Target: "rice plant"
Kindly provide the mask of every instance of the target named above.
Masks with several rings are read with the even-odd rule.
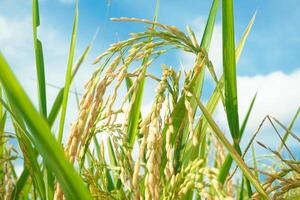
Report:
[[[269,120],[276,130],[275,124],[285,130],[284,137],[279,136],[281,143],[278,150],[273,150],[261,143],[258,144],[270,151],[274,164],[269,166],[258,164],[259,157],[253,153],[253,165],[249,165],[244,159],[258,132],[252,138],[242,138],[255,101],[255,95],[241,124],[239,120],[237,89],[236,65],[255,19],[255,14],[249,22],[239,43],[235,44],[233,8],[233,0],[213,0],[201,41],[198,41],[194,31],[189,27],[184,31],[174,26],[163,24],[157,21],[158,11],[152,20],[122,17],[111,19],[118,23],[143,23],[147,28],[139,32],[131,33],[128,39],[113,44],[96,58],[93,64],[97,67],[90,79],[86,82],[84,93],[80,100],[78,114],[68,133],[64,128],[68,98],[73,79],[90,50],[93,43],[88,45],[76,63],[74,59],[79,13],[78,2],[76,7],[65,81],[65,85],[59,91],[52,107],[47,108],[46,87],[42,42],[38,39],[37,28],[40,26],[38,0],[32,0],[33,29],[38,93],[38,106],[33,104],[14,74],[3,54],[0,54],[0,148],[0,199],[190,199],[297,199],[299,195],[299,161],[291,154],[292,160],[287,159],[281,155],[282,148],[290,149],[285,144],[287,137],[292,137],[299,142],[299,137],[291,130],[300,110],[298,110],[288,128],[274,117],[267,116],[262,124]],[[217,77],[214,66],[209,57],[209,52],[216,16],[219,8],[222,12],[223,44],[223,75]],[[164,63],[157,63],[160,57],[166,56],[172,51],[189,52],[195,55],[194,65],[188,70],[178,70],[179,66],[172,67]],[[228,138],[213,118],[217,105],[221,105],[225,111],[231,138]],[[151,108],[148,112],[143,108],[145,84],[154,85],[156,89]],[[208,100],[205,104],[202,95],[206,77],[211,77],[215,84]],[[21,158],[24,162],[23,172],[18,177],[13,161]],[[8,123],[9,115],[15,132],[9,134],[5,128]],[[151,66],[162,69],[159,77],[148,71]],[[246,140],[249,145],[243,150],[240,145],[242,139]],[[17,140],[18,148],[8,144],[9,140]],[[54,131],[53,126],[57,121],[60,129]],[[67,141],[62,140],[63,135],[67,135]]]

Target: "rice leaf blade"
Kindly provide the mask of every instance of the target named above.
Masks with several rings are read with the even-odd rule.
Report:
[[[242,158],[241,158],[239,154],[226,138],[225,135],[220,129],[210,114],[205,107],[200,101],[194,94],[192,94],[203,114],[207,120],[213,130],[213,132],[220,141],[225,147],[228,151],[236,163],[242,171],[245,176],[250,181],[260,194],[263,199],[270,199],[256,178],[251,172],[250,170],[244,162]]]
[[[218,180],[222,183],[224,183],[231,167],[233,160],[229,153],[226,157],[222,167],[221,168],[219,174]],[[256,99],[257,94],[255,94],[251,102],[247,112],[243,121],[242,125],[240,129],[240,134],[242,138],[247,123],[252,110]]]
[[[11,70],[8,64],[0,52],[0,80],[2,84],[11,105],[19,112],[30,131],[30,135],[27,137],[32,138],[32,142],[45,161],[48,167],[52,170],[61,186],[67,198],[74,199],[91,199],[90,195],[83,182],[73,167],[68,161],[60,144],[59,145],[53,136],[47,123],[45,120],[36,110],[14,75]],[[18,100],[22,99],[22,101]]]
[[[173,144],[175,138],[180,132],[184,131],[183,136],[182,143],[186,141],[188,137],[188,128],[183,129],[185,130],[179,130],[183,127],[186,120],[185,116],[187,115],[185,104],[184,105],[185,100],[184,96],[181,96],[172,113],[172,117],[174,130],[173,140],[172,138]],[[205,30],[203,34],[200,47],[208,51],[210,45],[214,27],[216,15],[217,13],[219,4],[219,0],[214,0],[211,7],[208,19],[206,25]],[[203,85],[203,83],[205,72],[204,68],[202,68],[198,75],[195,78],[191,84],[192,91],[196,93],[197,97],[200,98]],[[196,104],[194,100],[193,99],[191,104],[194,111],[196,107]],[[164,129],[164,135],[168,127],[167,125]],[[181,144],[176,148],[181,148]],[[178,160],[180,157],[180,155],[177,155]],[[180,151],[179,152],[175,154],[179,154],[181,150],[178,150]],[[163,160],[165,160],[165,156],[164,155]],[[183,154],[181,157],[185,157]],[[179,164],[178,162],[177,160],[177,164]]]
[[[237,90],[236,71],[235,47],[234,34],[234,28],[233,5],[233,0],[222,1],[222,27],[223,29],[222,33],[223,37],[222,42],[223,40],[223,71],[225,83],[225,105],[226,109],[227,121],[229,126],[230,132],[234,140],[234,143],[238,144],[240,136],[239,135],[239,127],[238,104]]]
[[[67,68],[65,82],[64,88],[63,99],[61,107],[61,116],[59,125],[58,140],[60,142],[62,142],[64,128],[66,113],[67,109],[68,97],[71,84],[72,74],[73,58],[74,58],[76,39],[77,35],[78,21],[78,0],[76,2],[75,15],[74,19],[73,28],[70,46],[68,63]]]
[[[46,199],[46,195],[43,178],[37,158],[38,155],[35,149],[32,147],[30,142],[26,135],[30,135],[30,133],[26,130],[26,126],[22,120],[22,118],[14,108],[14,107],[10,106],[7,104],[5,102],[1,97],[0,100],[0,105],[2,105],[7,111],[10,114],[12,123],[15,130],[15,131],[19,145],[23,154],[24,159],[27,165],[24,165],[24,168],[22,173],[27,170],[28,166],[31,168],[31,175],[33,184],[36,189],[42,198]],[[26,183],[26,180],[22,180],[18,185],[19,179],[16,186],[21,187],[18,189],[15,188],[13,194],[18,191],[18,192],[21,191],[23,187],[22,183]],[[24,177],[19,177],[22,178],[26,178]]]
[[[200,46],[201,47],[208,51],[210,46],[211,40],[213,33],[215,22],[216,15],[218,11],[219,3],[220,0],[214,0],[212,4],[211,8],[207,22],[202,38]]]
[[[241,137],[239,130],[239,121],[238,102],[237,89],[236,66],[234,28],[233,4],[233,0],[229,0],[227,1],[222,1],[222,34],[223,40],[222,38],[223,44],[223,71],[225,83],[225,106],[226,110],[227,120],[232,138],[233,138],[234,146],[241,156],[241,150],[239,144]],[[248,192],[250,198],[252,194],[250,183],[246,180]],[[224,164],[226,170],[229,170],[232,162],[230,158],[228,159],[229,163]],[[223,174],[221,169],[220,175],[226,176],[229,172]]]
[[[140,118],[140,111],[142,103],[143,93],[145,81],[146,69],[146,67],[143,72],[143,75],[137,87],[136,97],[135,98],[132,107],[130,108],[129,115],[128,127],[127,131],[128,139],[129,146],[133,147],[138,131],[138,122]],[[157,19],[158,14],[159,10],[159,0],[157,0],[156,3],[156,5],[154,17],[154,21],[158,20]],[[147,63],[149,59],[148,57],[144,57],[142,64],[143,65]],[[156,26],[152,25],[152,29],[154,29],[154,27]],[[150,42],[152,39],[153,38],[149,38]]]
[[[243,121],[242,125],[240,129],[240,133],[241,137],[243,136],[245,129],[249,119],[251,113],[256,100],[257,94],[257,92],[252,99],[249,107]]]
[[[222,95],[219,90],[224,91],[223,90],[224,86],[224,75],[222,75],[218,82],[217,86],[216,87],[207,104],[206,108],[208,109],[209,113],[213,113],[215,110]],[[236,60],[237,63],[239,59],[243,49],[244,45],[252,27],[255,20],[256,14],[256,12],[255,12],[244,32],[242,37],[237,46],[235,50]],[[203,127],[202,131],[200,135],[201,136],[200,140],[201,144],[200,143],[201,148],[200,153],[200,157],[204,157],[205,151],[205,144],[203,144],[201,143],[206,141],[205,136],[206,130],[208,126],[206,120],[204,119],[203,123]],[[196,130],[199,125],[199,121],[201,121],[203,117],[203,115],[198,122],[196,128]],[[218,87],[219,88],[221,89],[218,90]]]
[[[51,128],[53,124],[54,123],[61,108],[62,103],[64,94],[64,88],[61,88],[57,95],[51,108],[51,110],[48,116],[48,122],[50,126]],[[92,46],[92,44],[89,44],[77,62],[73,67],[71,79],[71,83],[73,81],[78,71],[78,70],[86,58]]]
[[[38,91],[38,95],[39,99],[38,100],[39,104],[39,108],[42,115],[46,118],[47,114],[46,85],[45,76],[44,61],[43,54],[43,50],[41,41],[37,38],[37,30],[40,23],[39,13],[38,0],[33,0],[32,17],[33,15],[33,36],[35,53],[36,67],[37,76],[38,84],[37,83]]]

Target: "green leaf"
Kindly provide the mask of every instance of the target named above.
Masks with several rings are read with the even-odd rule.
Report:
[[[62,88],[58,93],[55,99],[53,104],[49,115],[48,116],[48,122],[50,127],[52,127],[56,119],[61,107],[63,99],[64,93],[64,88]]]
[[[133,146],[138,132],[138,122],[140,118],[140,112],[139,112],[141,107],[143,94],[145,78],[144,79],[146,72],[146,68],[143,73],[143,79],[142,77],[139,83],[133,105],[131,107],[129,113],[129,117],[127,133],[128,137],[128,142],[131,147]],[[143,60],[146,62],[147,60],[148,59]]]
[[[299,107],[296,112],[295,115],[294,115],[292,120],[289,125],[287,130],[285,132],[284,136],[282,138],[282,142],[280,144],[280,146],[279,146],[277,151],[280,152],[281,152],[282,148],[283,148],[284,144],[286,141],[289,135],[289,134],[293,127],[297,118],[298,118],[300,111],[300,107]]]
[[[250,170],[244,162],[242,158],[241,158],[239,154],[226,138],[225,135],[220,129],[216,123],[213,119],[211,115],[207,110],[205,107],[195,95],[196,94],[192,94],[198,105],[213,131],[213,132],[219,140],[224,146],[227,149],[231,156],[238,166],[242,171],[245,176],[251,182],[263,199],[270,199],[260,184],[256,177],[252,174]]]
[[[231,167],[233,161],[229,153],[226,157],[222,167],[221,168],[219,173],[218,180],[222,183],[224,183]],[[247,112],[243,121],[243,123],[240,129],[240,136],[242,137],[247,123],[253,107],[256,99],[257,94],[255,94],[251,102]]]
[[[219,5],[219,0],[214,0],[212,4],[207,22],[202,38],[200,46],[203,49],[208,53],[209,49],[213,32],[215,23],[215,20],[217,13]],[[193,74],[195,75],[190,86],[190,90],[195,93],[198,98],[200,98],[202,93],[203,84],[204,84],[205,69],[203,66],[198,74]],[[183,130],[182,137],[180,145],[180,146],[176,148],[182,149],[180,148],[188,141],[189,135],[189,130],[187,125]],[[196,106],[197,106],[196,102],[192,99],[191,104],[194,113],[195,115]],[[185,113],[184,114],[183,118],[186,119],[186,109],[184,105],[184,109],[179,112]],[[182,152],[181,158],[187,157],[184,154],[186,149]],[[181,120],[181,125],[187,123],[186,120]],[[192,146],[190,147],[197,151],[197,147]],[[175,155],[181,153],[180,149],[179,151],[177,151]],[[187,161],[190,159],[184,159]],[[176,157],[180,158],[179,156]],[[196,61],[197,63],[197,58]]]
[[[42,199],[46,199],[46,192],[43,177],[42,171],[37,159],[37,153],[33,147],[32,147],[30,142],[26,135],[25,134],[23,128],[19,127],[19,126],[16,122],[12,123],[14,124],[15,130],[18,138],[18,142],[20,147],[22,146],[23,150],[22,151],[25,159],[29,159],[26,161],[27,163],[30,168],[31,172],[32,181],[34,186],[40,195]]]
[[[244,200],[244,177],[242,177],[240,189],[239,187],[240,190],[239,195],[239,200]]]
[[[73,61],[75,49],[76,40],[78,23],[78,0],[76,2],[75,16],[74,21],[72,34],[70,47],[68,63],[65,81],[64,92],[62,104],[62,108],[60,122],[59,127],[58,140],[61,144],[62,141],[64,128],[66,114],[68,99],[69,92],[71,84],[72,75],[72,71]]]
[[[113,145],[111,139],[112,138],[108,138],[108,149],[110,161],[110,162],[113,167],[119,166],[117,165],[118,161],[117,163],[117,158],[115,154]]]
[[[43,50],[41,41],[37,38],[37,29],[40,24],[38,1],[39,0],[33,0],[32,14],[33,18],[33,36],[35,52],[36,66],[37,78],[38,82],[37,86],[38,88],[39,100],[38,98],[40,112],[46,119],[47,115],[46,86],[44,65]]]
[[[3,156],[5,149],[5,143],[4,132],[6,121],[6,113],[5,111],[3,115],[3,109],[4,111],[2,104],[0,104],[0,158],[3,158]],[[0,164],[0,180],[3,180],[4,176],[3,170],[3,166],[4,165]],[[2,100],[2,88],[0,83],[0,97]]]
[[[255,13],[249,23],[235,51],[237,62],[240,57],[242,51],[247,38],[252,27],[256,16],[256,13]],[[223,184],[228,174],[232,164],[232,157],[231,159],[229,154],[228,158],[227,156],[223,165],[220,170],[218,180]],[[238,149],[239,147],[239,145],[238,144],[241,139],[249,116],[246,115],[246,117],[240,131],[239,129],[239,132],[238,143],[235,143],[235,147],[236,145]],[[251,111],[256,97],[255,95],[254,99],[253,99],[248,112],[250,114]],[[223,75],[220,80],[221,81],[222,80],[225,84],[225,78]]]
[[[138,131],[138,124],[140,117],[140,111],[142,103],[143,92],[144,88],[146,71],[146,67],[141,78],[137,87],[136,95],[134,101],[134,102],[130,108],[129,113],[128,127],[127,130],[128,142],[130,147],[133,147]],[[155,13],[154,17],[154,21],[156,21],[158,15],[159,7],[159,0],[157,0],[156,3]],[[149,58],[147,57],[145,57],[142,62],[142,65],[146,64]],[[152,28],[154,29],[155,26],[153,24]],[[152,40],[150,37],[149,40]]]
[[[211,8],[207,22],[203,35],[201,42],[201,43],[200,47],[204,48],[207,52],[209,49],[213,32],[215,23],[215,20],[219,5],[219,0],[214,0],[212,4]]]
[[[223,31],[222,29],[223,40],[222,38],[223,44],[223,71],[225,83],[225,106],[226,110],[227,120],[232,138],[233,138],[234,146],[241,156],[241,150],[239,144],[241,137],[239,130],[238,100],[237,91],[236,68],[235,48],[234,29],[233,1],[234,0],[229,0],[227,1],[222,1],[222,25]],[[228,172],[222,173],[222,169],[229,170],[231,165],[232,160],[230,163],[231,157],[225,161],[224,168],[221,168],[220,175],[227,176]],[[246,181],[248,188],[248,192],[250,198],[252,194],[250,184]]]
[[[67,198],[72,199],[92,199],[82,180],[66,157],[63,149],[61,145],[57,143],[51,132],[47,122],[45,120],[36,110],[32,102],[31,102],[18,81],[12,72],[8,64],[0,52],[0,80],[6,93],[7,98],[9,99],[9,103],[16,109],[26,124],[30,131],[28,136],[35,147],[39,153],[40,153],[47,165],[53,172],[61,186]]]
[[[238,102],[237,92],[236,69],[235,49],[234,32],[234,27],[233,4],[233,0],[222,1],[222,26],[223,40],[222,38],[223,44],[223,71],[225,83],[225,103],[227,119],[228,125],[235,144],[238,144],[240,139],[239,130]]]
[[[11,196],[11,200],[17,200],[20,194],[24,187],[29,176],[29,171],[24,165],[24,169],[21,174],[15,186]]]
[[[101,160],[101,156],[100,145],[99,144],[96,136],[93,136],[93,139],[94,143],[97,156],[99,160]]]
[[[62,103],[64,94],[64,88],[61,88],[57,95],[53,104],[49,115],[48,116],[48,122],[51,128],[56,119],[59,112],[61,108]],[[71,79],[71,83],[73,81],[79,69],[83,62],[86,58],[92,46],[92,43],[90,43],[86,48],[85,50],[77,62],[73,67]]]
[[[245,116],[241,127],[239,131],[241,133],[239,133],[241,136],[242,138],[243,135],[247,124],[251,113],[257,96],[257,92],[252,99],[252,100],[249,107],[247,112]]]
[[[235,53],[236,61],[237,63],[241,55],[242,51],[244,47],[244,45],[248,36],[253,25],[256,18],[257,12],[255,12],[247,26],[239,43],[237,47],[236,48]]]
[[[209,112],[212,113],[214,112],[217,106],[222,95],[219,90],[223,91],[224,87],[224,76],[222,75],[218,82],[218,83],[206,106]],[[244,32],[242,37],[235,51],[236,57],[236,62],[238,62],[244,46],[247,38],[253,25],[255,19],[256,13],[255,13],[252,18]],[[203,128],[204,127],[205,131],[207,127],[207,124],[205,120]]]
[[[24,164],[24,168],[21,174],[21,175],[17,181],[17,182],[12,193],[11,199],[17,199],[18,196],[19,198],[19,194],[22,190],[28,177],[29,177],[29,172],[25,165]],[[20,120],[16,118],[14,112],[13,114],[11,110],[9,107],[5,102],[1,96],[0,101],[0,106],[5,108],[11,115],[13,121],[15,126],[15,123],[18,123],[20,127],[23,126],[20,122],[17,121]],[[2,169],[0,171],[1,172],[0,175],[1,176],[0,179],[2,178]],[[4,145],[5,143],[3,141],[3,149],[1,150],[4,150]],[[19,137],[18,138],[18,142],[20,142]],[[1,157],[2,155],[0,153],[0,155]],[[6,117],[6,112],[5,115]],[[5,122],[3,125],[4,126]],[[4,152],[0,152],[2,153]],[[2,165],[0,166],[2,167]],[[17,134],[17,131],[16,132]],[[1,143],[2,145],[2,142]]]
[[[208,52],[209,50],[210,45],[213,32],[215,23],[215,20],[217,13],[219,5],[219,0],[214,0],[212,4],[207,22],[202,38],[200,47],[204,49]],[[196,78],[191,85],[192,89],[193,87],[193,92],[195,92],[198,98],[200,98],[203,85],[204,75],[205,71],[204,68],[202,68],[200,73],[199,74]],[[194,102],[192,102],[192,105],[194,112],[197,104]]]
[[[0,120],[2,120],[3,111],[3,107],[0,103]],[[0,98],[2,98],[2,87],[0,83]],[[1,129],[0,128],[0,130],[1,130]]]
[[[25,125],[21,118],[13,107],[11,108],[6,104],[2,98],[0,98],[0,105],[4,107],[10,114],[13,125],[17,138],[19,145],[20,146],[23,153],[23,156],[26,162],[28,162],[26,166],[24,164],[24,168],[22,174],[29,170],[27,168],[29,163],[30,164],[29,166],[31,170],[32,181],[34,186],[37,190],[39,193],[41,197],[45,199],[45,188],[43,182],[43,177],[37,159],[37,153],[33,147],[32,147],[30,142],[26,135],[30,135],[29,134],[26,129]],[[16,187],[18,187],[19,188],[14,188],[12,199],[14,199],[18,197],[19,192],[21,192],[26,181],[27,180],[21,180],[24,178],[28,178],[28,174],[26,177],[24,173],[24,176],[21,176],[17,182]],[[26,132],[28,134],[23,134]]]
[[[184,96],[181,96],[172,113],[172,120],[174,129],[174,133],[172,137],[172,142],[175,143],[175,139],[179,134],[184,136],[179,136],[179,141],[180,141],[179,146],[176,147],[177,150],[175,152],[178,162],[180,158],[180,154],[182,149],[181,148],[182,144],[186,142],[188,137],[188,132],[189,134],[188,128],[183,129],[185,123],[187,118],[185,117],[187,113],[186,111],[185,104],[184,105],[185,100]],[[208,51],[210,45],[214,27],[216,15],[218,10],[219,0],[214,0],[211,7],[205,30],[203,34],[201,43],[200,47]],[[197,94],[195,95],[199,98],[201,94],[205,72],[204,67],[203,67],[196,77],[192,81],[191,86],[191,90]],[[191,104],[194,111],[197,105],[193,99]],[[166,156],[162,157],[163,162],[162,167],[166,162]],[[163,132],[164,136],[168,127],[168,126],[165,126]],[[182,159],[184,156],[183,154],[181,157]],[[163,172],[163,170],[160,171]]]

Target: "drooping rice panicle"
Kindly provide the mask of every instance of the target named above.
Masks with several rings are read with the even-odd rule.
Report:
[[[147,149],[146,156],[147,164],[146,162],[147,170],[147,174],[145,178],[145,187],[146,185],[145,198],[148,199],[159,199],[160,197],[161,184],[160,175],[160,171],[159,167],[161,160],[162,146],[162,136],[160,131],[161,129],[159,122],[160,118],[160,112],[163,104],[165,100],[165,95],[164,93],[167,86],[166,82],[168,77],[169,73],[168,69],[164,69],[161,80],[156,89],[157,96],[151,112],[149,127],[149,131],[147,139]]]
[[[6,199],[51,199],[60,200],[69,198],[92,199],[206,199],[229,200],[237,198],[266,199],[288,199],[300,196],[300,163],[287,143],[287,136],[299,143],[299,138],[292,129],[299,113],[299,109],[288,128],[275,117],[268,116],[264,119],[244,150],[239,147],[256,95],[252,101],[243,123],[239,128],[239,116],[237,100],[236,64],[255,18],[254,14],[238,46],[234,47],[233,10],[233,0],[222,1],[224,75],[218,77],[214,63],[209,58],[211,41],[220,0],[213,0],[208,19],[201,41],[189,25],[184,32],[173,25],[166,25],[157,21],[158,1],[154,20],[122,17],[112,21],[141,23],[146,26],[145,30],[129,34],[129,39],[112,44],[105,51],[95,58],[93,63],[98,65],[85,87],[80,100],[78,104],[78,114],[71,126],[67,140],[61,143],[65,131],[63,127],[71,82],[90,48],[90,45],[76,64],[72,66],[78,17],[76,14],[65,87],[60,90],[48,117],[47,114],[45,82],[41,45],[37,37],[37,29],[39,25],[38,0],[33,0],[34,38],[38,78],[40,113],[36,112],[35,106],[29,99],[12,73],[4,57],[0,54],[0,174],[0,196]],[[260,163],[263,156],[254,155],[251,162],[246,161],[249,146],[254,146],[254,141],[263,123],[268,119],[281,144],[277,152],[259,142],[260,146],[270,151],[272,155],[265,164]],[[218,105],[225,111],[233,145],[213,118]],[[173,55],[181,55],[182,51],[194,56],[194,63],[182,63],[180,67],[172,61],[174,67],[166,68]],[[62,115],[59,130],[59,139],[56,141],[51,132],[61,109]],[[14,160],[20,157],[24,164],[24,168],[20,175],[15,172]],[[17,141],[20,151],[13,152],[9,144]],[[213,91],[207,83],[206,75],[212,77]],[[237,170],[242,170],[242,183],[238,179]],[[12,133],[8,132],[5,127],[12,122]],[[285,131],[285,135],[282,139],[278,126]],[[284,148],[290,158],[280,152]],[[231,171],[232,162],[236,164],[236,169]],[[163,65],[162,70],[157,69],[156,65]],[[152,85],[156,85],[156,91],[152,92]],[[206,106],[201,103],[208,99]],[[211,96],[202,95],[203,91]],[[175,54],[169,53],[175,49]],[[272,165],[267,164],[271,160]],[[207,68],[209,73],[205,74]],[[19,98],[23,100],[20,104]]]

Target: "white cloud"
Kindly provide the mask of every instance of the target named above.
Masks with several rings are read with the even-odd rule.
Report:
[[[23,84],[28,93],[32,94],[30,98],[35,99],[36,95],[37,95],[35,87],[36,74],[35,71],[35,59],[33,43],[32,24],[31,16],[25,17],[21,20],[19,19],[9,18],[4,16],[0,16],[0,40],[1,50],[13,69],[13,70],[19,79]],[[54,83],[58,85],[63,82],[58,81],[61,77],[63,81],[63,73],[57,73],[58,66],[65,65],[63,59],[67,56],[66,51],[61,50],[67,47],[66,43],[63,43],[60,38],[58,33],[52,28],[48,26],[44,26],[39,32],[39,37],[43,44],[44,55],[46,72],[46,76],[50,78],[50,83]],[[62,68],[59,69],[62,71]]]
[[[245,138],[250,138],[260,125],[265,116],[269,115],[274,117],[287,126],[300,105],[300,82],[300,69],[289,74],[278,71],[264,75],[246,76],[238,76],[237,80],[240,124],[241,124],[248,109],[251,101],[257,91],[257,97],[252,111],[246,128]],[[269,122],[266,122],[260,132],[258,139],[259,141],[263,141],[266,145],[276,149],[280,141],[276,134],[275,130],[271,126]],[[225,114],[224,109],[219,105],[216,111],[215,118],[218,123],[228,135],[228,127]],[[294,128],[299,129],[299,125],[296,124]],[[243,140],[244,145],[250,141]],[[291,145],[295,145],[295,141],[291,141]],[[284,130],[280,129],[280,133]]]
[[[36,105],[37,103],[36,75],[34,49],[32,35],[32,23],[31,16],[24,17],[21,19],[17,19],[0,15],[0,46],[1,50],[19,80],[29,96]],[[44,53],[45,69],[46,81],[59,87],[64,84],[66,67],[67,65],[69,46],[69,41],[65,39],[65,34],[60,33],[48,23],[46,23],[47,19],[44,17],[44,23],[39,27],[38,34],[39,39],[42,41]],[[66,121],[66,133],[71,122],[73,122],[77,115],[75,97],[71,92],[69,99],[68,115]],[[82,90],[84,83],[89,77],[93,69],[91,68],[83,70],[80,70],[74,84],[79,87],[79,93],[82,93]],[[49,110],[57,94],[58,89],[51,87],[47,87],[48,109]],[[82,49],[77,47],[77,52],[82,53]],[[76,53],[75,62],[78,57]]]
[[[16,20],[8,20],[7,18],[0,16],[0,38],[1,50],[7,54],[7,56],[17,55],[19,56],[23,56],[26,52],[25,50],[29,47],[32,40],[31,37],[31,31],[26,31],[30,26],[31,20],[29,17],[23,18],[23,20],[22,21]]]
[[[292,116],[300,105],[300,69],[292,73],[288,74],[278,71],[265,75],[257,75],[252,77],[240,76],[239,75],[238,80],[239,106],[241,113],[245,113],[250,103],[252,97],[257,90],[258,93],[255,105],[253,111],[252,123],[257,124],[264,116],[269,115],[273,116],[277,118],[286,122],[292,118]]]

